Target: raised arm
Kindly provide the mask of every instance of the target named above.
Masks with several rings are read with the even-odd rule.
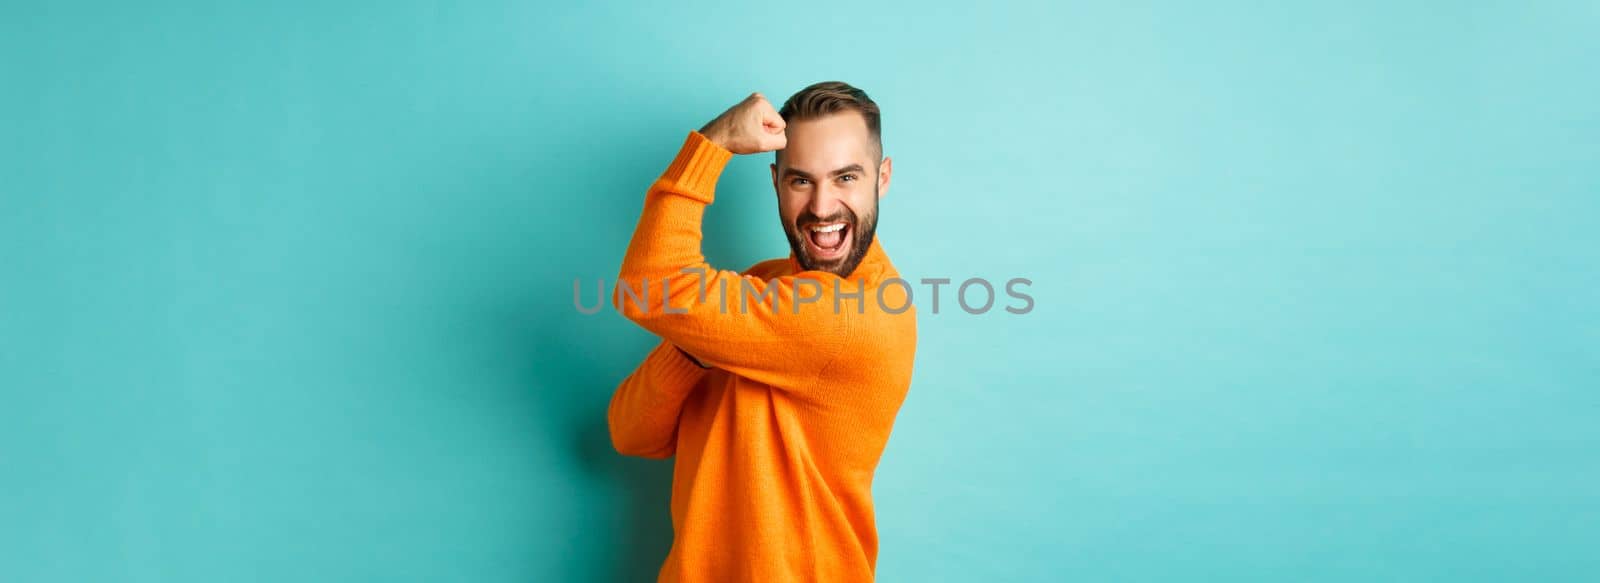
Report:
[[[732,155],[768,152],[785,147],[784,121],[761,94],[753,94],[696,132],[691,132],[673,162],[647,193],[643,211],[621,267],[614,302],[626,317],[707,364],[784,390],[805,385],[856,337],[849,333],[872,290],[857,298],[858,285],[823,272],[810,272],[768,280],[710,267],[702,254],[702,219],[706,206],[712,204],[717,180]],[[834,293],[850,295],[835,314]]]

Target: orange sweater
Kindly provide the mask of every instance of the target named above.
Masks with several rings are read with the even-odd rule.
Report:
[[[878,549],[871,493],[872,477],[911,379],[916,333],[915,308],[892,314],[906,305],[909,286],[884,285],[879,303],[879,283],[898,275],[876,240],[848,281],[826,272],[801,271],[793,256],[761,262],[744,274],[710,269],[701,252],[701,221],[720,173],[733,154],[692,131],[678,156],[646,195],[643,213],[623,261],[615,301],[624,315],[664,340],[615,391],[607,416],[614,447],[623,454],[654,458],[676,456],[671,504],[675,538],[658,580],[693,582],[872,581]],[[636,294],[647,279],[644,302],[623,293],[623,285]],[[691,353],[711,368],[703,370],[677,349]],[[810,302],[795,305],[796,293]]]

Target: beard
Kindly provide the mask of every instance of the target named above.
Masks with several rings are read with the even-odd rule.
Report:
[[[829,272],[842,277],[848,277],[855,270],[866,254],[874,238],[878,212],[878,203],[875,191],[871,213],[858,217],[848,206],[828,217],[819,217],[805,210],[791,223],[785,225],[785,233],[795,257],[804,270]],[[817,223],[844,223],[850,247],[848,254],[840,258],[824,259],[815,257],[807,247],[808,226]]]

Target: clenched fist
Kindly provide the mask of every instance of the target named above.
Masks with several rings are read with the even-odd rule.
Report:
[[[779,150],[786,147],[785,124],[778,112],[760,93],[754,93],[705,125],[700,132],[713,142],[735,154],[751,154]]]

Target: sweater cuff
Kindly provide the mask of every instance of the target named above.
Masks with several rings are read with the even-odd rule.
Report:
[[[715,189],[718,178],[733,154],[696,131],[691,131],[677,156],[660,178],[667,191],[686,196],[709,205],[713,202]]]

